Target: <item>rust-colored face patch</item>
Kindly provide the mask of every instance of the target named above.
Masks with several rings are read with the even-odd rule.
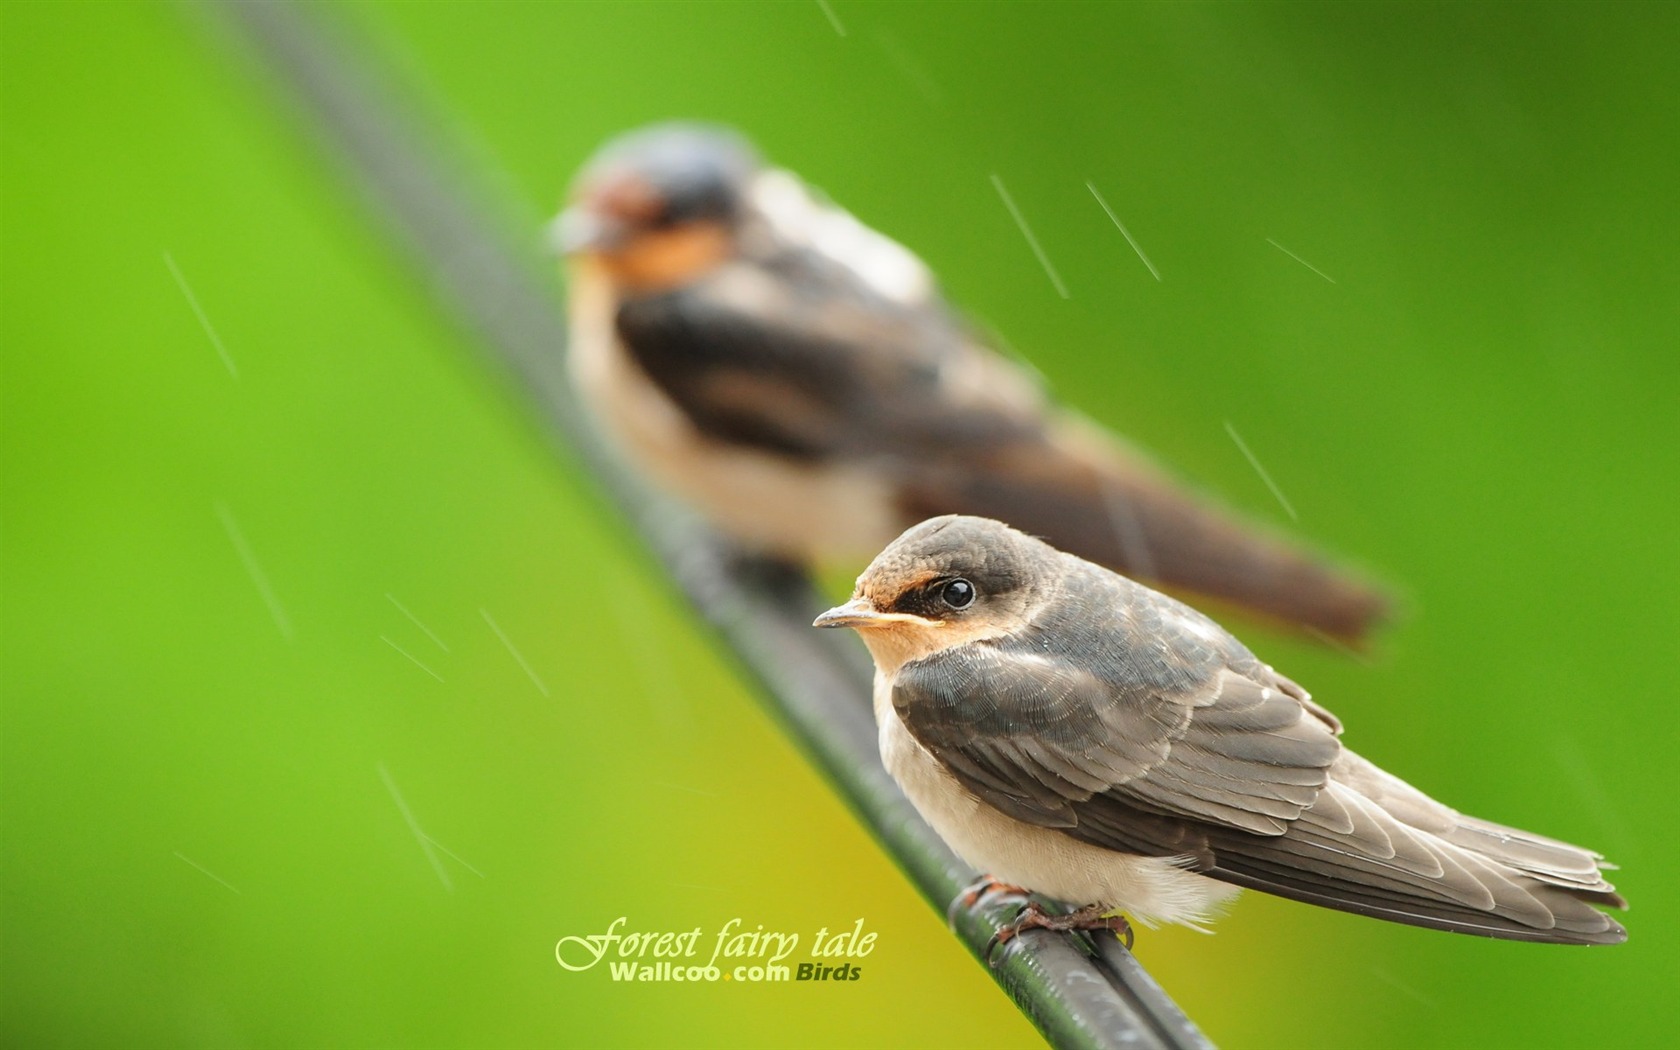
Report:
[[[870,597],[885,608],[890,606],[904,594],[923,588],[945,576],[938,571],[928,570],[919,572],[900,578],[891,578],[877,581],[877,586],[871,589]]]
[[[868,596],[882,609],[917,615],[926,620],[935,621],[943,619],[935,603],[922,600],[930,587],[946,577],[937,571],[920,571],[908,576],[876,580],[868,590]]]
[[[639,292],[653,292],[679,286],[697,279],[729,258],[733,249],[731,234],[722,224],[714,221],[701,221],[671,227],[633,231],[620,246],[600,252],[602,266],[616,281],[628,289]]]

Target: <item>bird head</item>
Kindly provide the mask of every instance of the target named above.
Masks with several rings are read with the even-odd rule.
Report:
[[[685,283],[729,258],[748,208],[747,191],[762,162],[744,138],[723,127],[673,122],[626,133],[606,145],[587,164],[575,182],[568,206],[550,227],[554,246],[569,256],[593,258],[621,283],[638,290],[657,291]]]
[[[945,648],[1008,634],[1025,622],[1027,614],[1053,584],[1061,555],[1051,547],[1002,523],[979,517],[949,515],[933,518],[912,527],[885,548],[858,579],[851,600],[818,616],[814,627],[850,627],[858,631],[882,670],[890,672],[906,661],[928,656]]]

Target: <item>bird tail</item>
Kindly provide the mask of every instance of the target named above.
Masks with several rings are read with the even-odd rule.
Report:
[[[926,475],[905,488],[905,509],[914,520],[940,513],[959,512],[995,518],[1043,539],[1063,550],[1130,576],[1179,591],[1233,603],[1267,618],[1350,642],[1359,642],[1388,612],[1389,602],[1377,588],[1187,490],[1140,454],[1122,447],[1078,417],[1064,417],[1039,440],[1002,444],[976,464],[925,464]]]
[[[1626,902],[1601,875],[1606,864],[1598,854],[1560,841],[1455,813],[1352,753],[1343,752],[1320,799],[1280,836],[1217,836],[1210,840],[1217,860],[1206,874],[1226,882],[1318,905],[1412,925],[1511,940],[1571,944],[1611,944],[1626,941],[1626,929],[1597,907],[1626,908]]]

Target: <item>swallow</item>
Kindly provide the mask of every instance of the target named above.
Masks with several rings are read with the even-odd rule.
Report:
[[[1155,583],[1242,605],[1273,620],[1355,641],[1384,615],[1381,592],[1189,492],[1143,456],[1088,421],[1049,404],[1031,372],[989,346],[943,299],[928,268],[911,252],[830,203],[788,171],[767,167],[743,138],[719,127],[675,123],[632,132],[607,145],[580,171],[567,208],[551,227],[556,245],[569,257],[570,373],[605,430],[639,467],[751,551],[804,565],[863,562],[911,524],[935,514],[961,512],[1006,519],[1088,559]]]
[[[885,549],[859,578],[852,600],[817,617],[815,626],[855,628],[875,661],[874,707],[883,762],[920,814],[961,858],[1000,881],[1082,907],[1060,918],[1032,908],[1002,938],[1031,927],[1121,929],[1120,912],[1145,924],[1205,925],[1244,888],[1394,922],[1503,939],[1571,944],[1624,942],[1624,928],[1595,906],[1627,907],[1601,873],[1608,865],[1592,850],[1456,813],[1345,747],[1340,720],[1210,619],[1176,600],[990,519],[945,515],[914,526]]]

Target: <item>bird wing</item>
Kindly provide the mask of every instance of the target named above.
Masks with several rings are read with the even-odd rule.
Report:
[[[1221,880],[1328,907],[1415,925],[1515,939],[1609,944],[1626,938],[1621,926],[1589,905],[1625,906],[1602,876],[1602,858],[1578,847],[1460,815],[1340,746],[1334,719],[1217,627],[1178,603],[1113,576],[1094,582],[1084,573],[1035,623],[1006,637],[957,646],[900,668],[893,691],[894,709],[912,734],[972,794],[1011,817],[1121,852],[1184,858],[1190,869]]]
[[[1114,576],[1087,571],[1069,574],[1067,590],[1022,629],[1005,636],[950,648],[901,668],[894,685],[894,708],[914,737],[981,799],[1015,818],[1051,827],[1078,828],[1086,810],[1111,800],[1167,816],[1278,836],[1318,799],[1340,750],[1335,723],[1304,704],[1299,687],[1270,671],[1220,628],[1185,606]]]
[[[1038,391],[1020,370],[973,343],[959,322],[936,301],[909,305],[887,299],[851,272],[815,252],[787,251],[771,263],[743,260],[719,268],[703,279],[671,291],[626,299],[617,313],[617,330],[628,352],[704,435],[809,461],[868,456],[913,460],[920,454],[948,456],[1022,440],[1040,441],[1044,423]]]

